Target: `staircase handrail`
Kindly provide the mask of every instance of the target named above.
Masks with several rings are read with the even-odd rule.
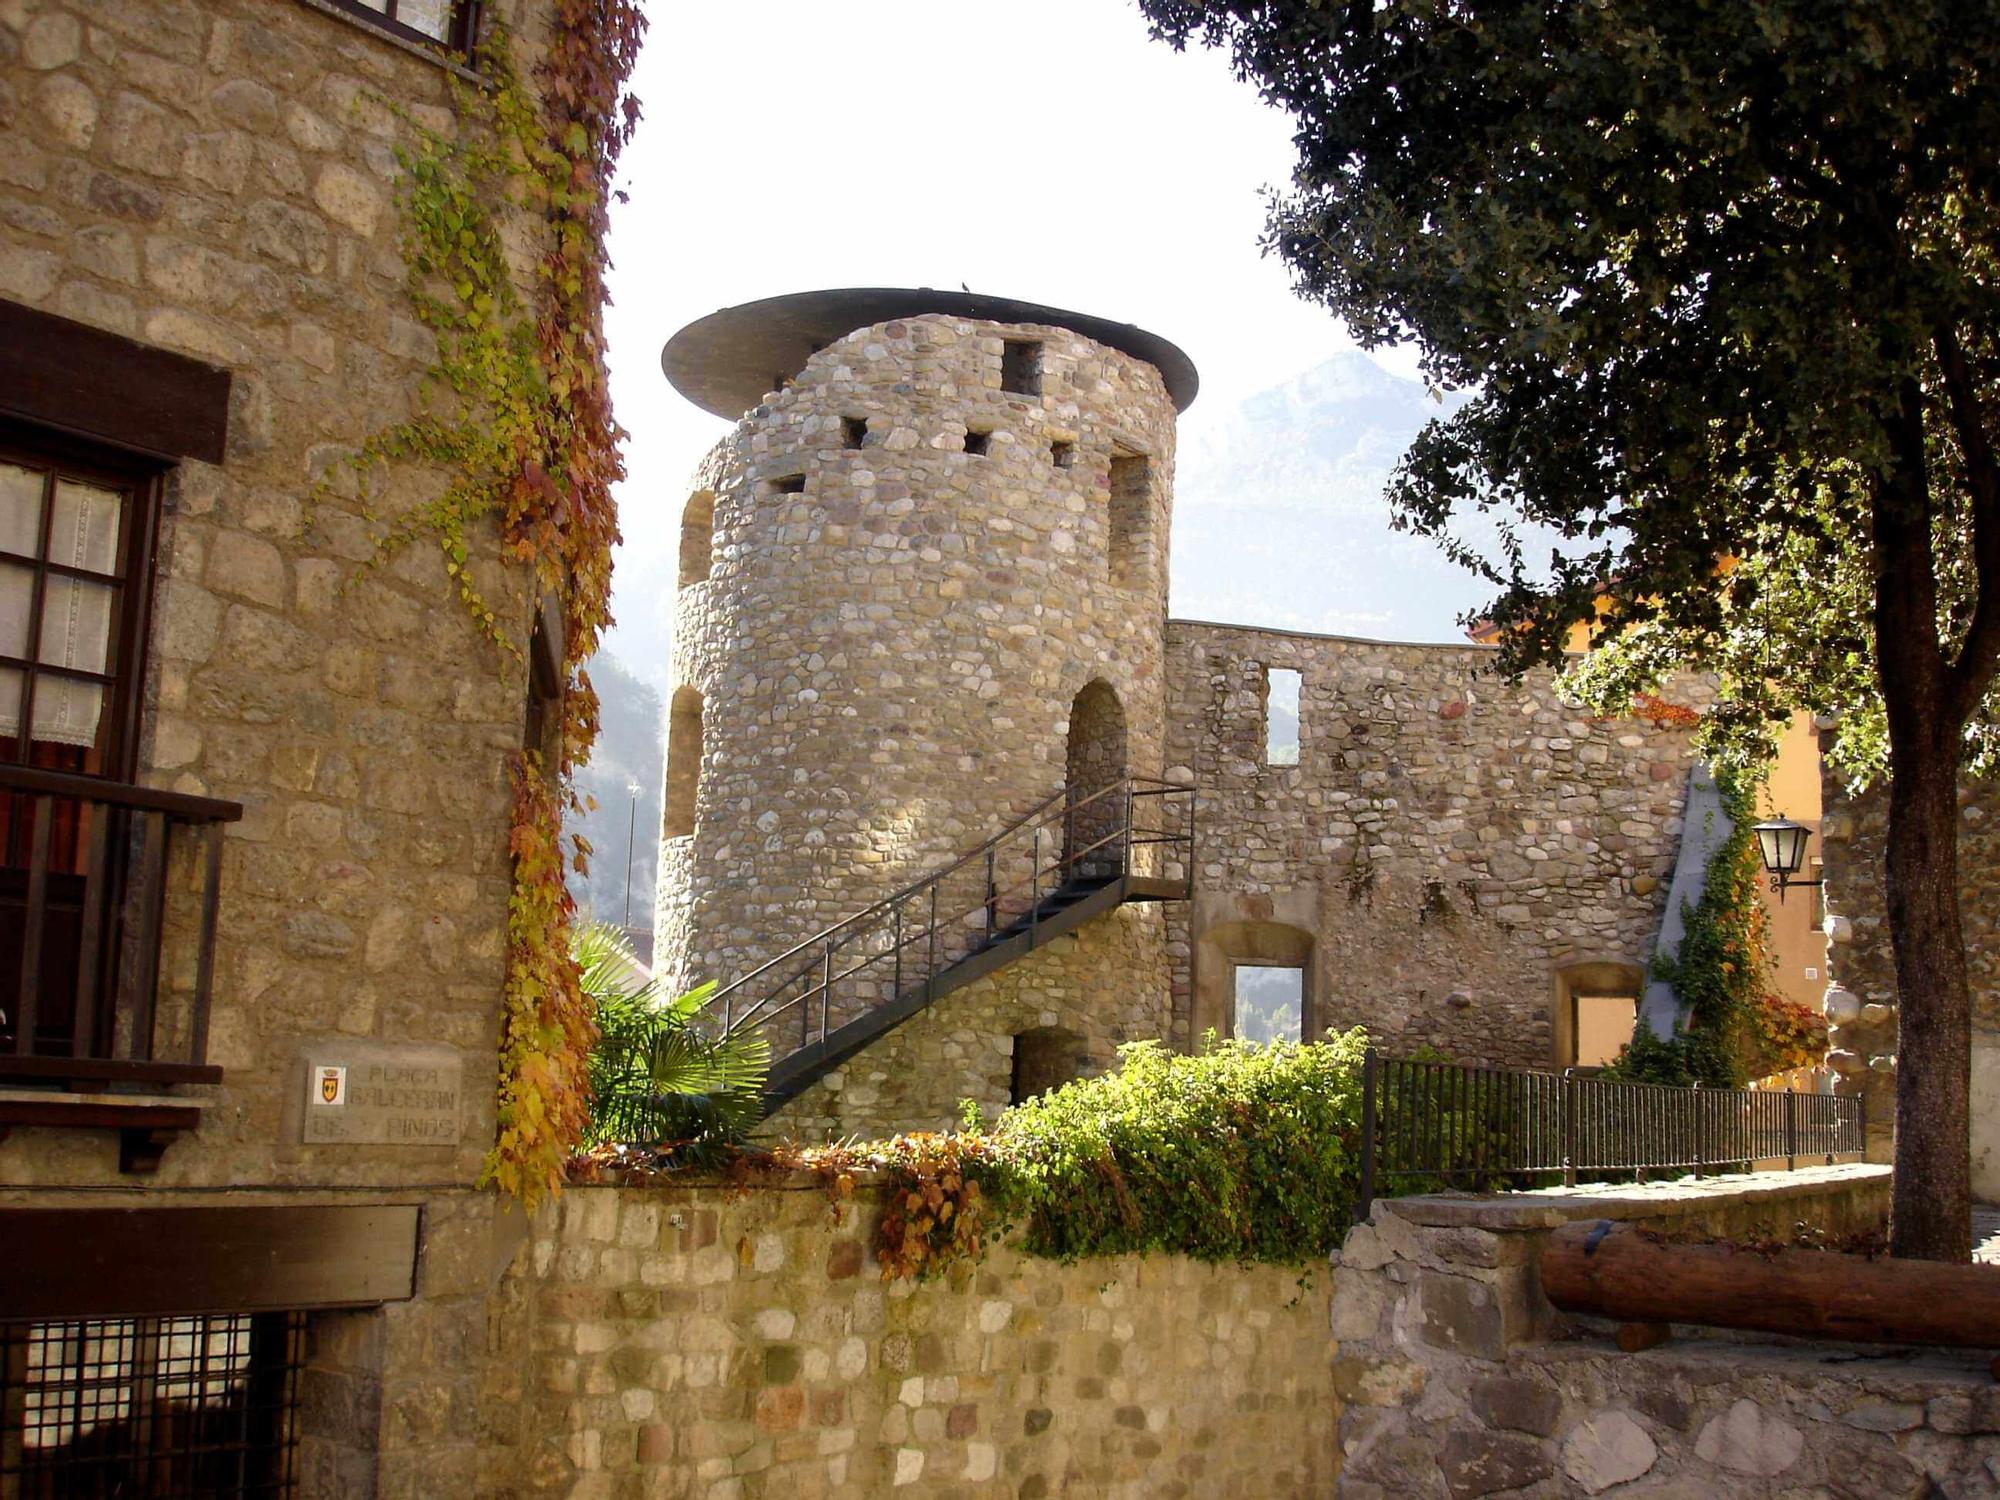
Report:
[[[795,982],[809,976],[809,966],[790,974],[740,1014],[734,1013],[734,1001],[739,992],[803,955],[811,954],[813,965],[822,967],[821,992],[823,1010],[826,986],[867,966],[874,958],[836,974],[829,973],[832,952],[844,941],[878,926],[886,914],[969,867],[1017,835],[1044,821],[1060,805],[1067,820],[1080,809],[1127,789],[1132,797],[1189,794],[1191,804],[1195,788],[1190,784],[1142,775],[1125,775],[1084,796],[1071,800],[1072,787],[1065,786],[948,864],[933,869],[885,897],[793,945],[715,992],[704,1009],[722,1015],[724,1036],[767,1021],[811,996],[811,988],[772,1009],[771,1002]],[[1057,864],[1073,863],[1133,832],[1129,802],[1119,830],[1059,859]],[[985,900],[962,913],[953,913],[945,920],[958,921],[984,906],[991,908],[1001,895],[1012,894],[1031,882],[1018,880],[1004,889],[989,887]],[[1030,878],[1039,881],[1039,865]]]

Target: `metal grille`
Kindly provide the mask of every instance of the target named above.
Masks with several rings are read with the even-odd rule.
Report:
[[[1866,1149],[1865,1109],[1861,1098],[1793,1092],[1671,1087],[1581,1076],[1390,1058],[1368,1051],[1364,1069],[1360,1215],[1365,1217],[1374,1196],[1424,1192],[1446,1187],[1486,1191],[1667,1175],[1735,1172],[1860,1156]]]
[[[295,1410],[305,1322],[299,1312],[0,1324],[0,1494],[23,1499],[192,1500],[196,1497],[289,1496],[294,1492]]]

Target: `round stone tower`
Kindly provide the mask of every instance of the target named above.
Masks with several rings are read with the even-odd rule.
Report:
[[[665,346],[663,368],[682,395],[739,423],[699,467],[683,514],[655,962],[669,982],[729,981],[980,843],[1066,786],[1163,769],[1163,640],[1176,412],[1194,397],[1196,373],[1177,347],[1135,328],[1041,306],[932,290],[852,289],[781,297],[723,310],[685,328]],[[1155,920],[1143,968],[1155,967],[1164,1028],[1165,954]]]

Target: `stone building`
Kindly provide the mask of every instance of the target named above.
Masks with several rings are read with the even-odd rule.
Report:
[[[1546,676],[1512,688],[1487,675],[1488,648],[1351,640],[1166,619],[1174,419],[1196,391],[1187,356],[1154,334],[1077,313],[959,293],[866,289],[775,298],[712,314],[670,340],[662,363],[682,394],[739,425],[702,463],[684,507],[656,943],[660,970],[677,983],[720,980],[729,1022],[763,1021],[779,1054],[780,1127],[813,1134],[944,1124],[968,1097],[988,1109],[1110,1060],[1118,1043],[1152,1037],[1193,1048],[1206,1032],[1296,1036],[1366,1022],[1394,1047],[1439,1046],[1468,1061],[1543,1066],[1607,1061],[1631,1031],[1678,864],[1691,758],[1685,729],[1593,719],[1561,704]]]
[[[394,203],[397,148],[417,126],[453,130],[468,5],[348,0],[9,0],[0,4],[0,539],[0,1138],[0,1494],[127,1493],[125,1476],[176,1466],[172,1493],[273,1492],[288,1466],[310,1494],[497,1494],[513,1456],[470,1418],[522,1377],[482,1365],[488,1296],[522,1226],[474,1185],[491,1142],[508,894],[509,757],[522,746],[530,678],[472,626],[433,546],[364,572],[377,534],[349,485],[308,506],[314,486],[370,435],[410,413],[434,349],[411,313]],[[510,636],[530,639],[535,610],[489,526],[473,563]],[[551,7],[537,0],[487,4],[532,62]],[[407,465],[375,499],[384,512],[436,492],[438,477]]]

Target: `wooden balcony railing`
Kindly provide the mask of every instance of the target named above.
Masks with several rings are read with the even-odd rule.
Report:
[[[129,1124],[112,1093],[117,1086],[217,1083],[222,1071],[206,1063],[224,825],[243,816],[237,803],[19,766],[0,766],[0,1095],[0,1123]],[[70,1097],[65,1110],[18,1087],[24,1083],[92,1097],[91,1108]]]

